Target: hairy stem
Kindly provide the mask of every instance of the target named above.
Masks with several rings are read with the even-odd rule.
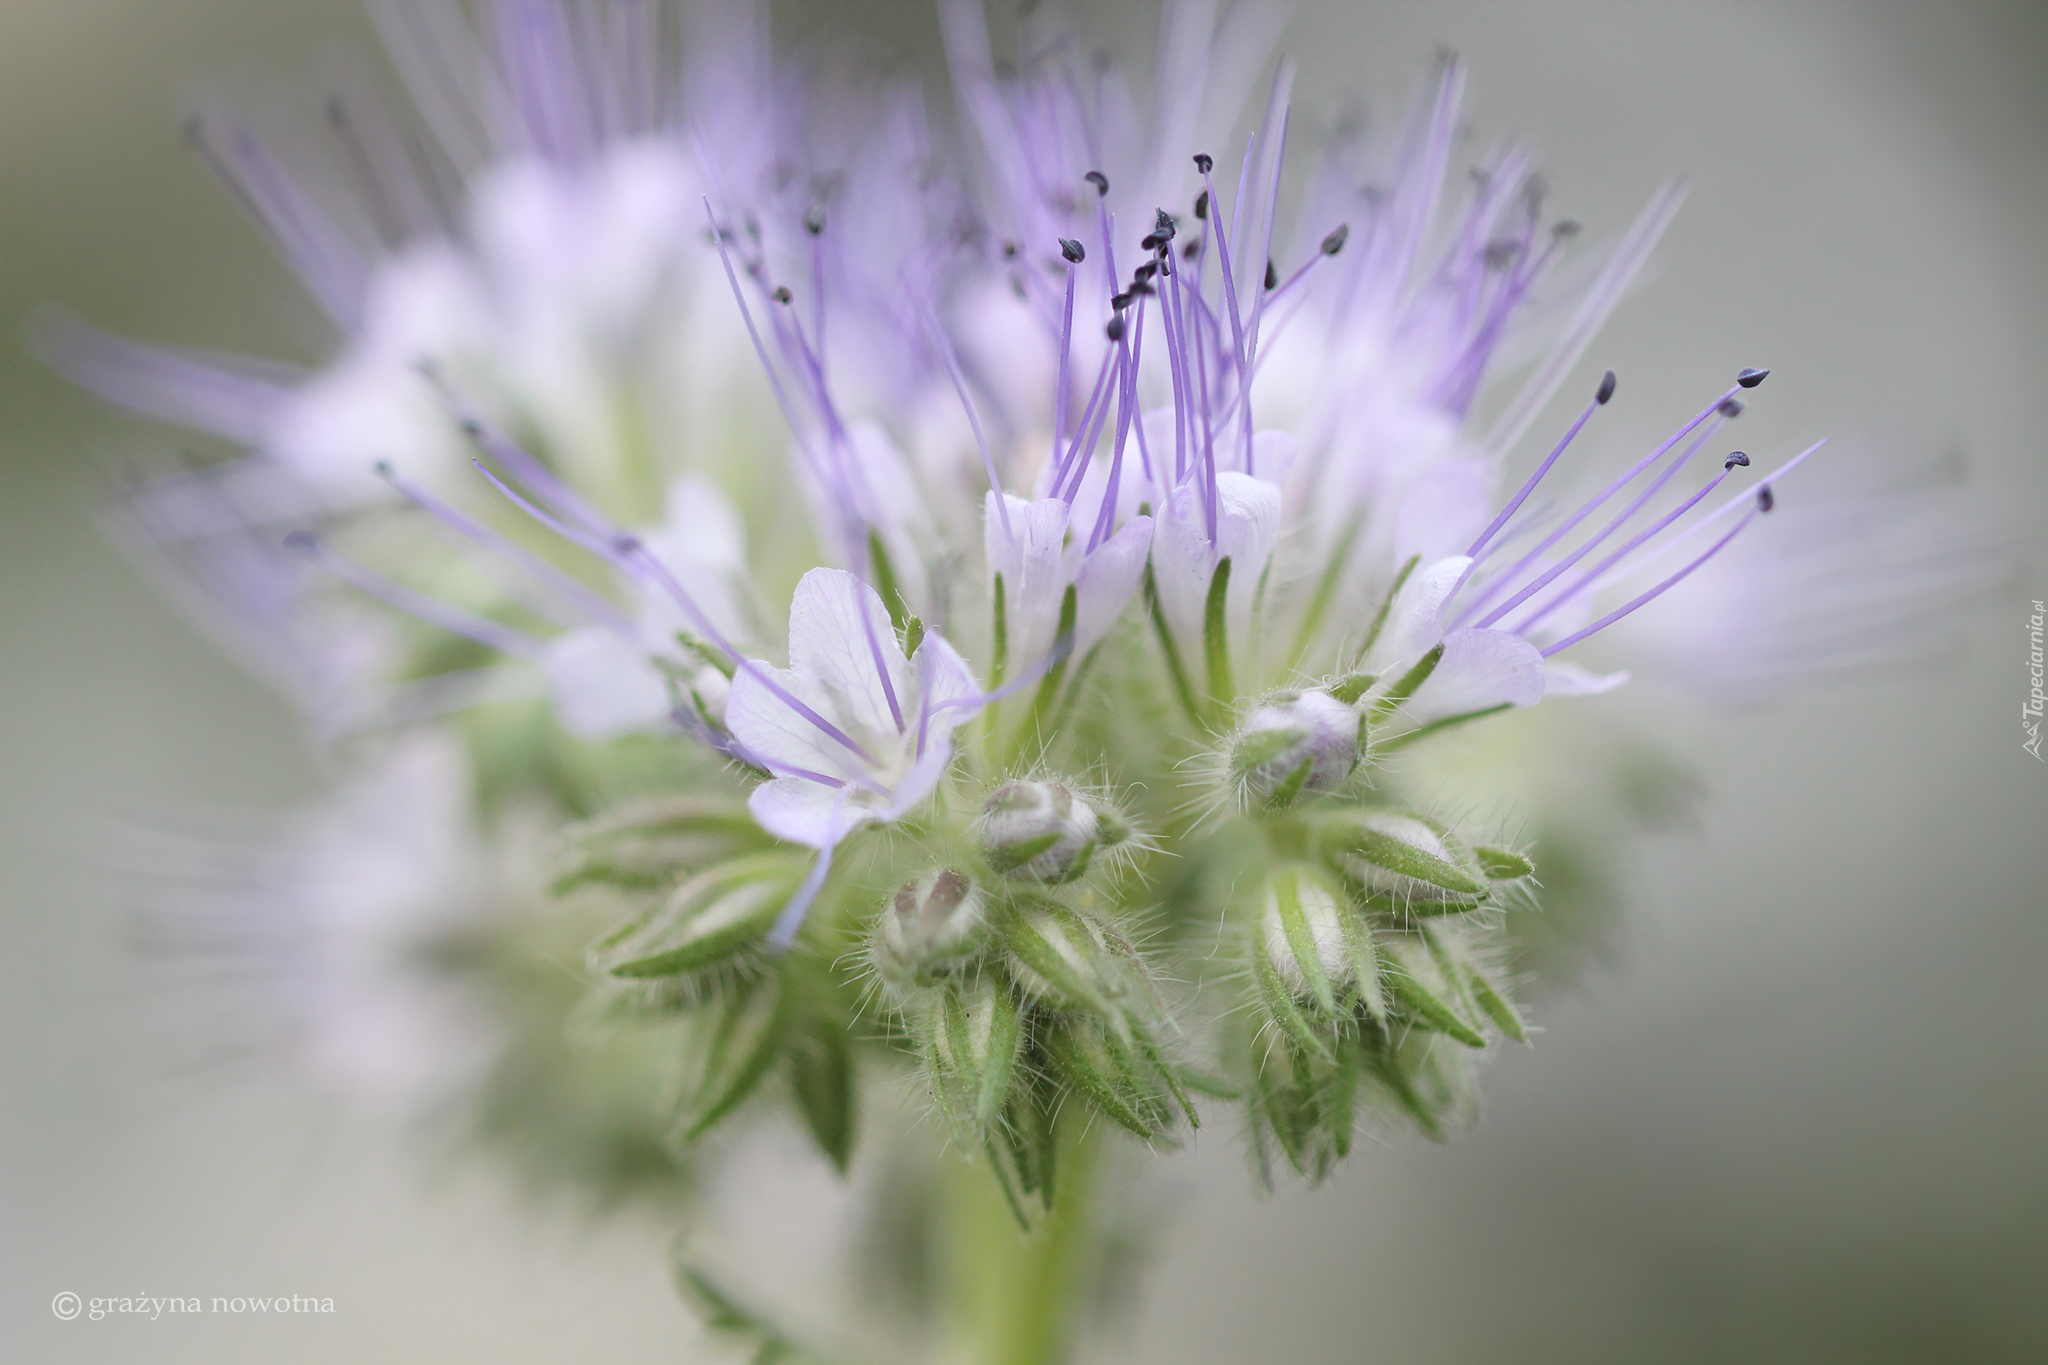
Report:
[[[1075,1122],[1071,1115],[1060,1125],[1057,1192],[1051,1210],[1036,1220],[1030,1232],[1021,1231],[993,1175],[982,1162],[954,1164],[943,1191],[948,1204],[948,1295],[958,1359],[981,1365],[1062,1365],[1071,1355],[1075,1302],[1092,1236],[1093,1173],[1100,1142],[1098,1126]]]

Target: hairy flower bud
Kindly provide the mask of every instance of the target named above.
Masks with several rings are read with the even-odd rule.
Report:
[[[717,966],[758,945],[800,881],[802,865],[783,851],[735,858],[687,880],[652,910],[599,941],[590,951],[594,968],[620,978],[645,979],[679,976]]]
[[[1258,929],[1262,948],[1282,984],[1296,997],[1311,997],[1334,1011],[1335,995],[1360,977],[1360,938],[1351,924],[1363,922],[1342,891],[1317,869],[1290,865],[1277,870],[1266,885]],[[1364,943],[1367,971],[1370,975],[1370,944]]]
[[[1381,905],[1414,914],[1452,913],[1474,907],[1489,888],[1485,879],[1441,829],[1420,818],[1391,811],[1368,811],[1344,815],[1326,823],[1319,832],[1319,844],[1326,860]]]
[[[934,869],[898,890],[877,922],[870,944],[872,959],[885,978],[908,984],[926,984],[972,959],[986,941],[988,925],[986,898],[969,878],[951,869]]]
[[[1022,779],[1000,787],[985,804],[979,827],[984,858],[991,870],[1008,877],[1045,884],[1067,883],[1084,875],[1097,850],[1118,845],[1129,839],[1129,828],[1114,813],[1097,809],[1061,782]]]
[[[1231,745],[1229,775],[1249,804],[1278,808],[1290,805],[1304,796],[1330,792],[1341,786],[1355,770],[1364,744],[1365,722],[1362,712],[1323,691],[1287,691],[1274,694],[1253,712]]]
[[[1026,995],[1059,1009],[1080,1009],[1105,1018],[1121,1018],[1133,996],[1143,969],[1129,945],[1098,921],[1051,899],[1035,899],[1019,907],[1005,931],[1012,975]]]
[[[934,1002],[926,1022],[925,1060],[934,1092],[952,1123],[963,1132],[979,1134],[993,1126],[1011,1090],[1023,1041],[1022,1017],[1010,985],[985,977],[975,982],[949,983]]]

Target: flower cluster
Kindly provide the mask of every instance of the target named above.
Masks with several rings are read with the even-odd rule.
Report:
[[[973,0],[942,6],[958,122],[930,122],[916,94],[776,68],[758,12],[706,23],[679,59],[654,8],[502,0],[469,17],[449,6],[379,8],[418,118],[334,100],[330,168],[285,167],[225,114],[199,119],[193,137],[335,319],[334,353],[311,371],[141,347],[60,321],[44,337],[53,361],[119,403],[243,443],[237,459],[138,486],[124,523],[345,752],[366,733],[464,725],[488,795],[538,803],[566,825],[560,893],[618,916],[584,959],[599,1017],[671,1021],[688,1037],[676,1134],[698,1139],[781,1074],[824,1151],[848,1160],[861,1070],[915,1066],[960,1144],[986,1154],[1022,1217],[1051,1195],[1060,1126],[1089,1114],[1155,1142],[1236,1099],[1264,1153],[1320,1178],[1375,1112],[1439,1134],[1469,1106],[1469,1057],[1526,1029],[1512,994],[1503,911],[1536,895],[1530,853],[1418,800],[1394,755],[1502,712],[1622,686],[1576,661],[1580,645],[1732,556],[1809,448],[1765,471],[1723,437],[1767,372],[1744,368],[1604,484],[1559,498],[1618,382],[1608,372],[1518,485],[1495,487],[1678,207],[1667,187],[1604,254],[1550,213],[1529,153],[1510,145],[1459,175],[1462,66],[1448,58],[1390,140],[1339,128],[1288,203],[1290,66],[1261,83],[1273,35],[1257,12],[1170,3],[1147,102],[1051,17],[1029,18],[1021,61],[999,68]],[[1537,357],[1483,434],[1470,417],[1508,347]]]

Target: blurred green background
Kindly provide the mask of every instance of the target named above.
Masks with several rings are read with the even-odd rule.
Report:
[[[1640,851],[1637,900],[1604,960],[1541,1008],[1538,1044],[1496,1061],[1479,1130],[1444,1148],[1406,1139],[1365,1155],[1329,1189],[1254,1197],[1230,1132],[1212,1132],[1137,1190],[1160,1248],[1141,1311],[1098,1345],[1101,1359],[1456,1362],[2033,1361],[2048,1359],[2048,770],[2019,750],[2028,603],[2048,590],[2037,534],[2013,579],[1959,621],[1968,646],[1946,669],[1830,688],[1770,709],[1660,716],[1710,794],[1690,824]],[[371,46],[348,0],[0,0],[0,1063],[0,1358],[29,1361],[677,1360],[705,1349],[665,1279],[663,1227],[524,1213],[490,1174],[422,1169],[388,1127],[286,1082],[166,1071],[162,1010],[100,871],[110,816],[189,801],[280,804],[318,785],[286,709],[216,655],[101,542],[90,509],[108,462],[151,436],[120,424],[36,367],[19,340],[25,314],[57,300],[118,331],[208,348],[312,356],[314,312],[179,139],[182,102],[210,80],[292,82],[329,45]],[[1303,3],[1284,44],[1302,60],[1302,103],[1327,108],[1353,88],[1400,100],[1443,41],[1472,60],[1475,129],[1537,142],[1560,210],[1614,231],[1667,172],[1686,171],[1695,189],[1648,281],[1589,355],[1639,396],[1615,438],[1646,437],[1706,381],[1747,363],[1777,371],[1743,438],[1771,450],[1828,430],[1872,430],[1963,453],[1994,505],[2039,527],[2048,498],[2040,400],[2048,370],[2048,11],[2034,3]],[[63,1289],[84,1295],[301,1293],[334,1298],[332,1317],[55,1321],[48,1304]],[[905,62],[931,62],[937,45],[922,3],[815,0],[777,13],[790,34],[856,37]],[[735,1215],[755,1282],[770,1287],[784,1238],[816,1256],[805,1168]],[[1153,11],[1142,4],[1093,16],[1106,42],[1142,59]]]

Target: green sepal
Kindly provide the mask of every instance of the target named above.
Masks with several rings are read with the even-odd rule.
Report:
[[[1333,698],[1347,705],[1355,705],[1378,681],[1378,675],[1360,672],[1354,672],[1343,677],[1326,689]]]
[[[1347,951],[1352,960],[1355,978],[1354,991],[1374,1023],[1385,1026],[1389,1015],[1389,1007],[1381,974],[1381,961],[1371,928],[1363,914],[1352,913],[1344,916],[1343,922]]]
[[[1506,1036],[1517,1042],[1528,1042],[1527,1027],[1512,1002],[1498,990],[1487,976],[1477,968],[1467,966],[1467,978],[1472,996],[1481,1008]]]
[[[1470,1047],[1484,1047],[1485,1039],[1442,997],[1455,990],[1455,985],[1442,980],[1442,969],[1429,945],[1412,938],[1388,940],[1386,946],[1394,965],[1386,979],[1394,999],[1419,1023]]]
[[[1063,836],[1064,831],[1055,830],[1031,839],[985,851],[984,858],[990,870],[1003,875],[1027,864],[1053,847]]]
[[[1226,606],[1232,563],[1230,556],[1222,556],[1215,568],[1205,601],[1203,635],[1210,696],[1217,705],[1227,705],[1235,696],[1229,644]]]
[[[1326,852],[1363,861],[1381,869],[1463,896],[1481,896],[1488,886],[1465,869],[1357,821],[1344,821],[1325,836],[1324,845]],[[1460,904],[1459,909],[1471,908]]]
[[[847,1031],[836,1022],[815,1017],[789,1052],[790,1081],[801,1112],[812,1137],[842,1175],[847,1172],[856,1133],[855,1112],[855,1068]]]
[[[1171,1119],[1162,1105],[1139,1084],[1131,1056],[1112,1035],[1083,1020],[1065,1020],[1050,1029],[1045,1040],[1046,1052],[1062,1079],[1106,1117],[1147,1141],[1157,1136]]]
[[[765,978],[749,984],[724,1003],[711,1037],[703,1050],[701,1080],[686,1103],[686,1111],[693,1116],[681,1136],[685,1143],[696,1140],[739,1107],[767,1078],[788,1034],[794,1011],[791,992],[781,981]]]
[[[1301,1010],[1270,960],[1262,934],[1254,934],[1250,954],[1256,984],[1267,1014],[1285,1037],[1303,1051],[1326,1061],[1333,1059],[1329,1047]]]
[[[1361,1054],[1365,1062],[1364,1071],[1392,1096],[1400,1106],[1432,1140],[1443,1141],[1445,1134],[1441,1118],[1418,1091],[1399,1051],[1386,1033],[1361,1034]]]
[[[868,538],[871,563],[874,581],[872,585],[882,599],[893,625],[899,634],[905,630],[909,617],[908,608],[891,561],[878,531],[871,529]]]
[[[768,853],[733,860],[685,882],[654,910],[599,940],[589,952],[593,968],[618,977],[638,979],[678,975],[717,966],[761,941],[798,883],[800,872],[786,853]]]
[[[1230,759],[1231,776],[1241,781],[1251,772],[1273,761],[1290,749],[1308,741],[1308,731],[1296,728],[1281,728],[1256,732],[1246,735],[1233,746]]]
[[[1050,989],[1056,1004],[1091,1011],[1107,1021],[1121,1021],[1122,1013],[1115,1001],[1125,993],[1123,985],[1098,959],[1113,951],[1099,932],[1070,907],[1048,899],[1021,909],[1010,921],[1005,937],[1011,955]],[[1050,934],[1059,933],[1085,961],[1077,963],[1061,952]]]
[[[1535,866],[1527,857],[1509,850],[1475,844],[1471,850],[1488,879],[1496,881],[1517,880],[1533,876]]]
[[[1283,933],[1312,995],[1327,1017],[1334,1017],[1338,1011],[1335,991],[1330,981],[1301,902],[1298,870],[1286,867],[1273,878],[1274,900]]]
[[[1412,696],[1433,673],[1444,652],[1444,645],[1440,642],[1427,652],[1383,694],[1374,702],[1371,711],[1374,716],[1384,716],[1391,713]]]

